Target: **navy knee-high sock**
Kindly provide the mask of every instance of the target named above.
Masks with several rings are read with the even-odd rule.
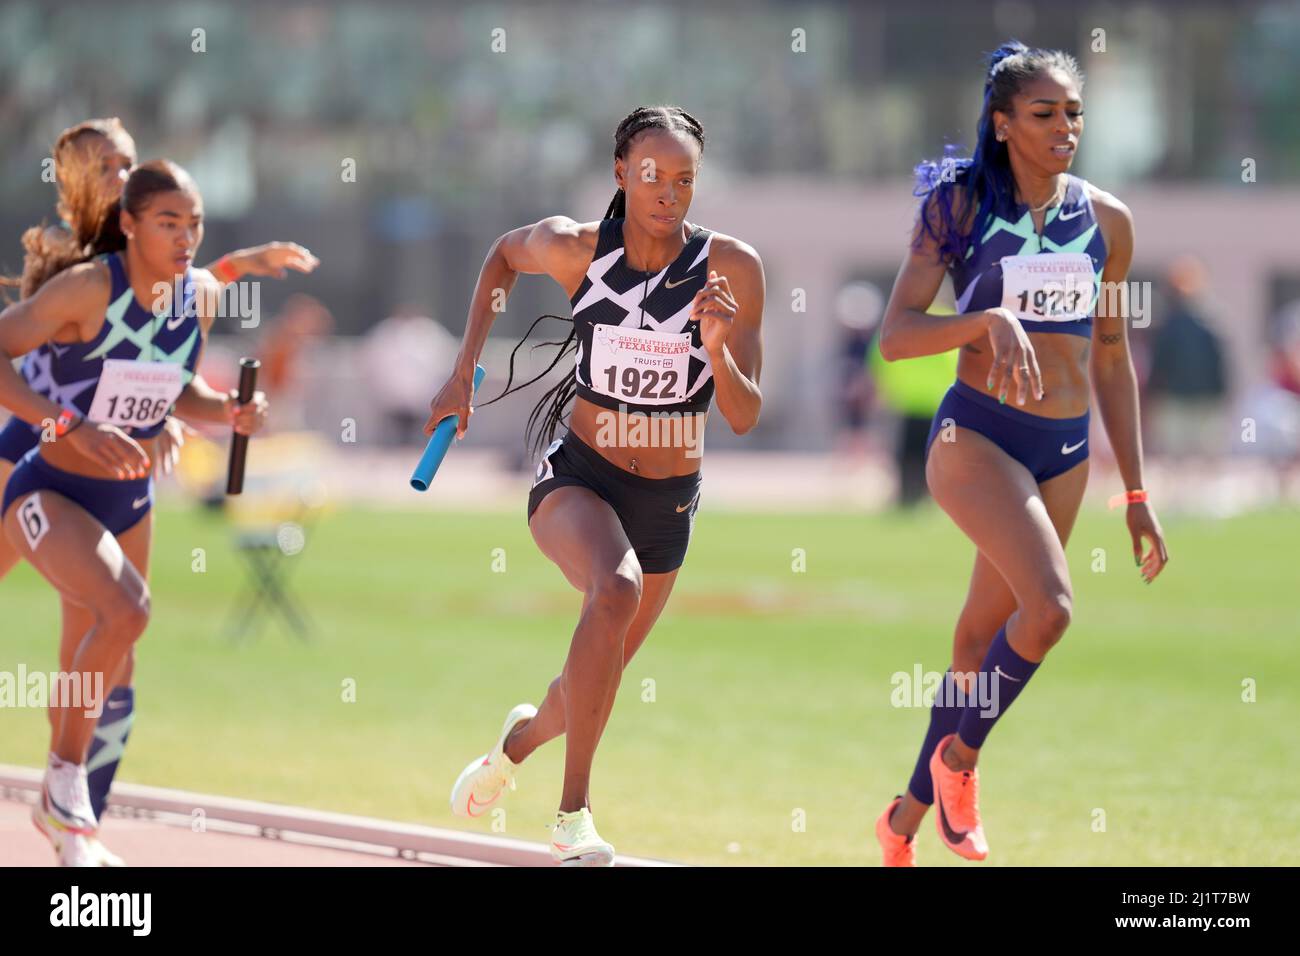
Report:
[[[101,819],[112,783],[134,720],[134,698],[133,689],[129,687],[116,687],[110,692],[103,711],[97,723],[87,758],[88,788],[96,819]]]
[[[929,761],[939,741],[948,735],[956,732],[964,709],[963,701],[950,668],[945,674],[943,682],[936,694],[931,709],[929,727],[920,751],[908,788],[913,797],[925,804],[933,804],[933,785],[929,767]]]
[[[987,707],[980,701],[978,692],[969,696],[960,718],[957,733],[964,744],[974,749],[982,747],[993,726],[1006,712],[1040,665],[1026,660],[1012,649],[1006,637],[1005,624],[998,632],[990,646],[980,669],[977,688],[988,688],[991,695]]]

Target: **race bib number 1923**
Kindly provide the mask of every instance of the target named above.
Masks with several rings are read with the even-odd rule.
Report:
[[[1019,319],[1035,321],[1070,321],[1085,318],[1090,314],[1094,303],[1094,270],[1092,257],[1085,253],[1046,253],[1048,254],[1007,256],[1001,259],[1003,278],[1001,305],[1016,314]]]
[[[173,363],[136,360],[105,359],[88,418],[91,422],[112,424],[120,427],[149,428],[161,422],[182,390],[182,366]]]
[[[685,401],[692,337],[690,332],[673,333],[598,324],[593,327],[590,367],[591,386],[596,392],[637,404],[668,404]]]

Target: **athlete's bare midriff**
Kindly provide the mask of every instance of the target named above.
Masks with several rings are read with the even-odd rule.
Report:
[[[1042,401],[1036,401],[1030,386],[1026,385],[1026,400],[1024,406],[1017,404],[1017,388],[1013,378],[1009,378],[1006,405],[1032,414],[1050,418],[1074,418],[1082,415],[1088,410],[1090,402],[1090,383],[1087,369],[1090,339],[1070,334],[1028,332],[1041,374],[1045,394]],[[968,386],[984,394],[997,395],[997,381],[992,392],[987,387],[988,376],[993,360],[993,350],[987,338],[981,338],[960,350],[957,377]],[[972,351],[972,346],[980,352]]]
[[[662,419],[650,418],[639,424],[633,421],[647,416],[606,409],[578,396],[570,418],[570,431],[617,467],[643,477],[655,479],[692,474],[700,469],[707,413],[678,415]]]

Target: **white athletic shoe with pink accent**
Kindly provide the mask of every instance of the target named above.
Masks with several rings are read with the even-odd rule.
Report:
[[[91,835],[98,829],[98,823],[92,807],[88,789],[86,765],[63,761],[51,752],[43,782],[40,805],[43,813],[63,830],[83,835]]]
[[[517,724],[535,717],[538,709],[530,704],[525,703],[516,706],[508,715],[499,738],[490,752],[475,759],[459,775],[451,792],[450,802],[452,811],[455,815],[474,818],[483,815],[507,788],[516,789],[514,776],[517,766],[504,753],[505,742]]]
[[[56,853],[60,867],[97,867],[107,865],[96,851],[96,841],[93,837],[66,830],[55,821],[44,808],[45,796],[43,791],[39,800],[33,807],[31,817],[35,828],[49,840]]]
[[[598,835],[589,808],[583,807],[577,811],[557,813],[557,822],[552,829],[551,852],[553,859],[561,866],[611,867],[615,865],[615,848]]]

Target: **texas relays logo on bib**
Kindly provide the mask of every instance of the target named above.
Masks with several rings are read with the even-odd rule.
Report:
[[[684,400],[692,341],[690,332],[663,332],[651,330],[631,329],[607,325],[596,325],[593,330],[593,344],[591,364],[592,389],[603,394],[644,404],[668,404]]]
[[[1086,318],[1094,306],[1095,276],[1092,258],[1085,253],[1053,253],[1049,254],[1007,256],[1001,259],[1003,292],[1002,305],[1023,320],[1063,322]]]

